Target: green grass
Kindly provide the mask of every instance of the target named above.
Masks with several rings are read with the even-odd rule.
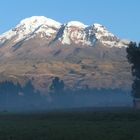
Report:
[[[140,111],[128,110],[115,110],[117,111],[108,110],[92,111],[92,108],[91,110],[87,110],[64,111],[57,111],[40,113],[11,113],[3,112],[5,113],[0,113],[0,140],[139,140],[140,138]]]

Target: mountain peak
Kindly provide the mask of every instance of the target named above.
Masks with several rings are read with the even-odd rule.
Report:
[[[67,27],[72,27],[85,28],[88,26],[78,21],[71,21],[67,23]]]
[[[56,33],[59,28],[61,27],[61,23],[58,22],[52,19],[42,16],[33,16],[31,17],[23,19],[15,28],[14,28],[1,35],[0,36],[0,44],[2,44],[6,42],[7,40],[11,40],[11,39],[15,38],[14,42],[17,43],[19,41],[32,38],[32,37],[36,36],[36,34],[40,33],[42,37],[43,36],[45,32],[45,36],[47,37],[49,37],[53,34]]]
[[[107,30],[103,25],[96,23],[91,26],[88,26],[78,21],[71,21],[65,24],[62,24],[52,19],[42,16],[31,16],[33,17],[26,18],[21,21],[16,27],[1,35],[0,36],[0,45],[2,45],[6,42],[12,41],[12,44],[17,43],[20,41],[25,41],[33,38],[37,36],[44,39],[50,44],[53,40],[57,41],[57,40],[61,42],[62,44],[66,44],[68,45],[73,44],[93,46],[95,45],[97,41],[108,47],[120,47],[125,46],[124,44],[120,43],[120,39],[118,38]]]
[[[24,19],[19,23],[23,25],[24,24],[27,26],[32,27],[30,26],[38,25],[39,26],[44,24],[49,26],[59,28],[61,24],[61,23],[58,22],[52,19],[42,16],[34,16],[27,18]]]
[[[93,27],[96,33],[98,33],[98,37],[100,35],[106,36],[110,36],[115,37],[115,35],[114,35],[106,29],[103,25],[96,23],[92,25],[94,26]]]
[[[98,23],[94,23],[93,26],[97,28],[104,28],[104,26]]]

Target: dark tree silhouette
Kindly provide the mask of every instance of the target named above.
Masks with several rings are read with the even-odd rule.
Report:
[[[24,97],[23,97],[25,102],[26,102],[27,105],[34,106],[38,104],[38,102],[42,100],[42,97],[39,91],[35,89],[33,85],[31,80],[29,80],[24,86],[22,89],[22,94],[23,92]]]
[[[0,108],[6,108],[4,107],[9,108],[15,107],[16,108],[20,106],[28,107],[32,107],[36,105],[40,102],[41,104],[42,100],[42,96],[41,96],[39,91],[35,90],[35,89],[31,81],[30,79],[24,86],[21,86],[20,83],[14,83],[11,81],[6,81],[0,82]]]
[[[129,47],[127,49],[127,56],[129,63],[130,61],[132,72],[132,76],[133,74],[134,80],[132,86],[132,94],[134,98],[140,98],[140,44],[137,45],[135,42],[130,42]]]
[[[12,106],[12,104],[16,104],[15,103],[18,99],[19,96],[18,93],[21,92],[21,87],[19,83],[16,84],[11,81],[4,81],[0,83],[0,106]]]
[[[54,79],[52,81],[50,88],[50,90],[56,93],[59,93],[63,91],[64,89],[64,83],[62,79],[61,81],[59,77],[54,77]]]
[[[15,84],[11,81],[3,81],[5,82],[1,82],[0,85],[0,94],[8,94],[12,96],[17,95],[19,95],[17,94],[21,91],[21,87],[19,83]]]

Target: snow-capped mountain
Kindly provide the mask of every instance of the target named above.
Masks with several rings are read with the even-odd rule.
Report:
[[[101,25],[96,23],[92,25],[85,25],[78,21],[73,21],[63,24],[42,16],[35,16],[23,20],[14,28],[1,35],[0,36],[0,80],[10,80],[17,81],[23,84],[29,79],[33,81],[34,84],[37,89],[44,88],[49,89],[49,85],[51,81],[52,77],[57,76],[64,80],[66,87],[74,89],[88,86],[90,88],[130,88],[132,79],[131,76],[131,69],[126,57],[126,47],[128,42],[120,39],[108,31],[105,27]]]
[[[62,24],[58,22],[48,18],[41,16],[32,16],[34,17],[27,18],[23,20],[14,28],[1,35],[0,36],[0,45],[2,45],[6,43],[7,42],[12,41],[11,45],[12,44],[15,44],[21,41],[25,40],[25,41],[36,37],[37,36],[46,39],[48,42],[48,44],[53,41],[57,42],[61,42],[61,44],[68,44],[66,45],[76,44],[83,45],[94,46],[97,41],[108,47],[122,47],[126,45],[121,41],[121,40],[111,33],[103,26],[99,24],[94,24],[90,26],[89,26],[77,21],[72,21],[65,24]]]

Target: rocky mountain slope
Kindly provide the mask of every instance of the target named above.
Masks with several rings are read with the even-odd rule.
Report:
[[[53,77],[57,76],[64,80],[66,88],[73,88],[73,89],[86,87],[87,85],[91,88],[116,88],[127,89],[131,87],[132,78],[130,70],[130,66],[126,58],[126,49],[128,42],[120,39],[111,33],[103,26],[97,23],[89,26],[77,21],[72,21],[65,24],[62,24],[51,19],[41,16],[35,16],[23,20],[14,28],[1,35],[0,36],[0,81],[9,80],[18,81],[23,84],[30,78],[37,89],[45,90],[48,89],[50,83]]]

